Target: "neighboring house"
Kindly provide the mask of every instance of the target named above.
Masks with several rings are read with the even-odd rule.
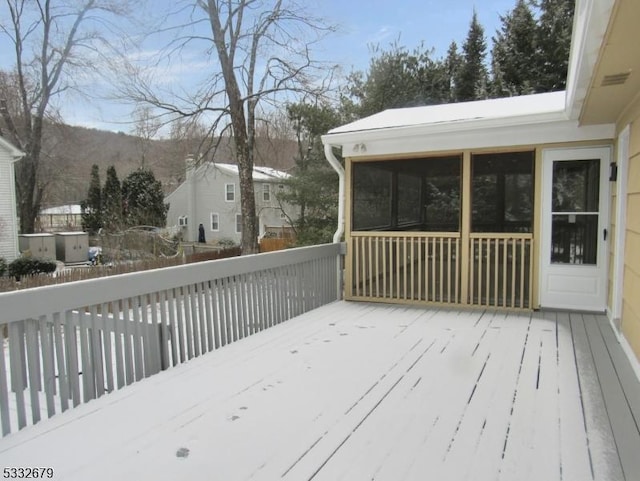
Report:
[[[82,213],[80,204],[70,204],[51,207],[41,210],[37,219],[36,224],[38,229],[45,232],[68,231],[77,231],[82,230]]]
[[[198,240],[198,229],[200,223],[204,225],[206,241],[229,239],[239,244],[241,240],[242,224],[240,201],[240,189],[237,165],[207,162],[194,169],[190,160],[187,160],[186,181],[164,199],[169,205],[167,220],[167,227],[178,226],[181,230],[185,241],[194,242]],[[283,182],[289,177],[287,173],[265,167],[254,167],[253,174],[256,203],[256,213],[259,220],[259,233],[263,236],[265,232],[286,228],[296,212],[295,208],[289,205],[282,205],[277,198],[277,194],[285,188]]]
[[[345,164],[346,298],[388,302],[447,304],[532,309],[555,308],[607,313],[624,343],[640,358],[640,56],[634,46],[640,45],[640,3],[636,0],[587,0],[577,2],[566,93],[562,92],[453,104],[388,110],[331,130],[323,139],[329,161],[335,164],[331,148],[341,149]]]
[[[4,258],[9,261],[15,259],[18,255],[18,226],[16,204],[15,177],[14,170],[14,162],[22,157],[24,154],[1,136],[0,137],[0,257]]]

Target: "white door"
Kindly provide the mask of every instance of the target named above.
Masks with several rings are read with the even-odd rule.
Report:
[[[609,170],[610,148],[550,149],[543,151],[542,229],[540,255],[540,303],[542,307],[595,311],[604,311],[606,307],[607,287],[609,184]]]

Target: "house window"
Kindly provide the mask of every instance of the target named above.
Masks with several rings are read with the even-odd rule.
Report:
[[[352,229],[358,231],[374,230],[381,231],[425,231],[458,232],[460,223],[461,156],[453,156],[412,160],[377,162],[359,162],[353,164],[353,204]]]
[[[242,215],[240,214],[236,214],[236,233],[242,233]]]
[[[219,214],[217,213],[211,213],[211,231],[215,232],[219,231]]]
[[[225,184],[225,198],[227,202],[234,202],[235,200],[235,184]]]
[[[186,216],[182,216],[178,217],[178,225],[181,226],[187,226],[188,224],[188,217]]]
[[[264,203],[265,202],[270,202],[271,198],[270,184],[263,184],[262,194]]]
[[[533,225],[533,177],[534,151],[526,152],[472,155],[472,209],[471,216],[472,224],[471,228],[473,232],[492,232],[531,233]]]

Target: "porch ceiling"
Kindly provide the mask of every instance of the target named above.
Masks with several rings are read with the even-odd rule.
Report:
[[[581,315],[444,310],[338,302],[321,308],[67,412],[0,440],[0,463],[4,466],[52,466],[57,479],[217,479],[366,480],[432,479],[455,480],[564,480],[569,479],[630,480],[638,471],[639,438],[632,416],[620,418],[621,409],[607,398],[611,385],[600,387],[599,375],[610,383],[618,379],[615,372],[602,371],[594,359],[607,354],[598,317]],[[626,444],[615,438],[616,418],[627,432]]]
[[[625,109],[634,99],[640,91],[640,56],[637,51],[640,43],[640,34],[638,28],[638,21],[640,17],[640,3],[636,0],[618,0],[615,5],[604,41],[603,46],[600,51],[580,118],[583,124],[588,125],[616,122]]]

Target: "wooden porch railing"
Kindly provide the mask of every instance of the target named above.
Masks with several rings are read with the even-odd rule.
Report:
[[[350,242],[351,264],[347,283],[348,297],[375,300],[379,299],[444,303],[460,303],[460,235],[455,233],[390,232],[379,233],[352,233]]]
[[[473,233],[470,239],[471,244],[470,281],[470,304],[482,306],[514,308],[529,308],[531,300],[531,262],[532,234],[517,234]]]
[[[350,263],[347,273],[347,298],[365,300],[385,300],[395,302],[422,302],[512,308],[529,308],[531,296],[531,258],[532,234],[495,234],[475,233],[470,235],[468,247],[463,247],[460,233],[376,232],[357,232],[351,234],[348,259]],[[463,271],[461,251],[468,248],[470,252],[468,269]],[[468,286],[467,295],[463,297],[462,284]]]
[[[332,244],[257,255],[212,261],[0,294],[0,424],[4,435],[112,391],[272,326],[337,299],[338,293],[336,266],[341,254],[341,245]]]

